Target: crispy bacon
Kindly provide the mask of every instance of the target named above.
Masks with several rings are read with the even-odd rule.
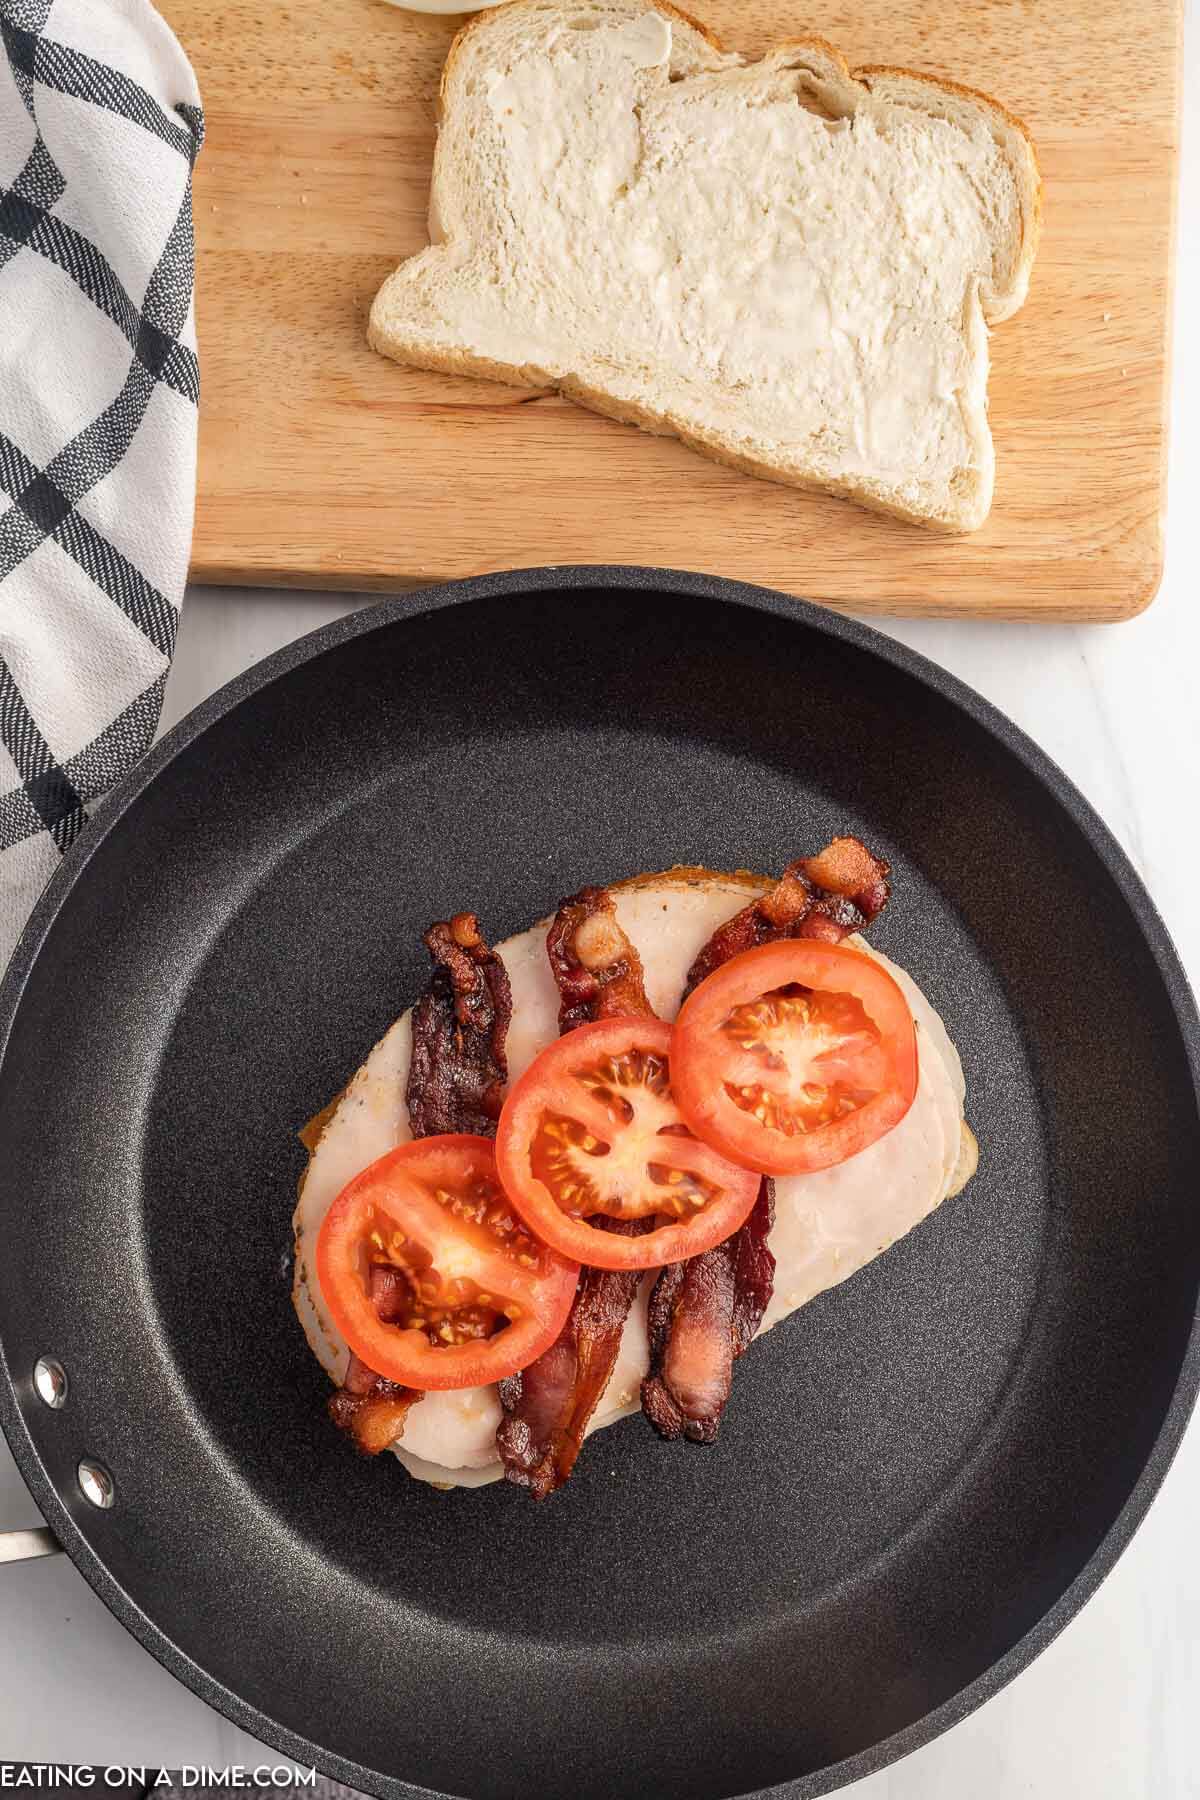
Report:
[[[641,1272],[584,1268],[567,1324],[554,1344],[528,1368],[498,1384],[505,1415],[497,1431],[497,1443],[507,1479],[543,1500],[569,1478],[592,1415],[607,1385],[619,1349],[624,1326],[641,1278]],[[634,1236],[653,1221],[610,1221],[607,1229]]]
[[[826,848],[803,865],[817,898],[845,897],[855,905],[867,923],[874,919],[887,903],[890,896],[890,864],[876,856],[856,837],[840,837],[832,840]]]
[[[764,1177],[753,1212],[738,1232],[718,1246],[686,1261],[664,1267],[656,1279],[648,1309],[650,1367],[641,1389],[642,1409],[661,1437],[705,1444],[714,1442],[731,1387],[733,1364],[753,1340],[772,1295],[775,1260],[766,1241],[774,1218],[773,1182]]]
[[[618,923],[612,898],[605,888],[586,887],[560,904],[547,936],[547,952],[560,995],[559,1027],[562,1034],[582,1023],[615,1016],[654,1015],[645,994],[643,970],[638,952]]]
[[[642,1388],[642,1408],[662,1437],[714,1442],[731,1386],[733,1363],[754,1337],[772,1295],[775,1262],[767,1242],[774,1211],[774,1185],[764,1178],[752,1215],[731,1239],[694,1259],[661,1270],[649,1304],[650,1369]],[[786,868],[778,882],[714,932],[689,971],[686,992],[734,956],[757,945],[792,937],[836,942],[871,922],[890,897],[889,865],[854,837],[839,837],[814,857],[797,859]]]
[[[683,1436],[696,1443],[712,1443],[732,1385],[732,1356],[733,1264],[723,1244],[692,1259],[664,1266],[656,1279],[648,1311],[650,1369],[642,1384],[640,1406],[659,1435],[672,1442]]]
[[[754,1210],[745,1224],[730,1241],[734,1252],[734,1304],[731,1322],[734,1359],[740,1358],[756,1335],[772,1298],[776,1262],[768,1242],[775,1216],[775,1192],[773,1180],[764,1176]]]
[[[328,1403],[328,1411],[333,1423],[348,1434],[363,1453],[373,1455],[380,1453],[400,1436],[408,1411],[422,1396],[421,1392],[392,1382],[376,1374],[352,1352],[344,1383],[331,1397]]]
[[[890,896],[889,865],[854,837],[839,837],[814,857],[798,859],[787,867],[776,884],[732,917],[713,934],[689,970],[686,992],[690,993],[703,979],[734,956],[757,945],[791,937],[814,938],[834,943],[869,924],[883,908]]]
[[[496,1434],[506,1478],[543,1500],[569,1478],[593,1412],[609,1382],[628,1314],[640,1282],[640,1273],[584,1268],[569,1318],[557,1340],[531,1367],[499,1384],[504,1416]],[[617,921],[611,897],[605,889],[588,887],[561,903],[547,936],[547,953],[560,994],[560,1034],[598,1018],[632,1014],[654,1016],[645,995],[641,958]],[[654,1220],[636,1221],[596,1221],[626,1236],[651,1228]]]
[[[463,913],[431,926],[423,939],[436,964],[427,988],[412,1014],[413,1045],[406,1095],[411,1130],[414,1138],[450,1132],[494,1136],[507,1078],[506,1037],[512,1011],[511,990],[505,966],[483,940],[475,915]]]
[[[507,1073],[505,1042],[511,1015],[511,992],[506,969],[482,938],[475,915],[465,913],[431,926],[423,938],[436,964],[425,993],[413,1011],[413,1045],[406,1098],[413,1137],[453,1131],[494,1137]],[[366,1454],[377,1454],[400,1437],[408,1411],[423,1393],[382,1378],[352,1353],[345,1382],[329,1401],[329,1416]],[[371,1296],[381,1320],[392,1323],[401,1318],[412,1295],[402,1270],[378,1267],[371,1270]]]
[[[333,1394],[328,1403],[328,1413],[334,1424],[347,1433],[364,1454],[376,1455],[400,1437],[409,1408],[422,1397],[422,1392],[393,1382],[377,1374],[351,1350],[344,1385]],[[399,1269],[375,1267],[370,1270],[370,1293],[379,1317],[386,1322],[398,1321],[411,1298],[403,1273]]]

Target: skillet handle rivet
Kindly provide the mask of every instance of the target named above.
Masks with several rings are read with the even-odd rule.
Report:
[[[101,1464],[92,1459],[84,1458],[78,1463],[77,1476],[80,1489],[90,1503],[100,1509],[109,1509],[115,1500],[115,1487],[112,1477]]]
[[[68,1379],[64,1368],[54,1357],[39,1357],[34,1367],[33,1378],[35,1389],[42,1401],[51,1409],[61,1409],[66,1403],[68,1392]]]

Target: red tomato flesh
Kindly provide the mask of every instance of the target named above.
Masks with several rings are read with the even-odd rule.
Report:
[[[813,1171],[842,1162],[892,1129],[909,1109],[917,1089],[918,1067],[915,1026],[902,990],[878,961],[855,949],[811,940],[783,940],[744,951],[708,976],[685,1002],[675,1026],[672,1085],[681,1110],[695,1134],[743,1166],[774,1176]]]
[[[506,1099],[498,1127],[496,1153],[501,1180],[517,1211],[540,1239],[572,1259],[603,1268],[647,1269],[693,1256],[725,1240],[744,1222],[755,1202],[759,1181],[690,1133],[673,1094],[671,1026],[656,1018],[630,1016],[603,1020],[571,1030],[536,1058]],[[607,1229],[606,1221],[638,1222],[644,1229],[630,1236]]]
[[[463,1388],[495,1382],[528,1366],[556,1339],[568,1315],[577,1285],[579,1267],[534,1238],[525,1228],[500,1185],[492,1142],[478,1137],[445,1134],[401,1145],[354,1177],[330,1207],[319,1234],[315,1261],[321,1292],[337,1326],[353,1352],[376,1373],[396,1383],[423,1390]]]

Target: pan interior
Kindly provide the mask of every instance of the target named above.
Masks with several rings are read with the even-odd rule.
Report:
[[[25,1408],[39,1457],[66,1494],[80,1453],[112,1468],[119,1504],[77,1521],[124,1589],[185,1656],[283,1729],[388,1781],[464,1795],[723,1796],[819,1772],[913,1724],[981,1675],[1044,1615],[1092,1556],[1138,1479],[1169,1405],[1195,1308],[1200,1250],[1194,1199],[1198,1123],[1177,1021],[1130,908],[1077,824],[1014,755],[929,685],[813,625],[688,595],[596,591],[507,595],[388,622],[291,668],[172,761],[97,847],[29,980],[0,1081],[0,1213],[9,1225],[0,1293],[6,1355],[17,1379],[46,1350],[69,1367],[73,1404],[60,1415]],[[591,1441],[568,1488],[540,1509],[506,1487],[444,1495],[348,1450],[324,1419],[326,1387],[289,1307],[290,1215],[303,1158],[294,1129],[332,1095],[425,980],[421,929],[450,910],[476,909],[493,939],[522,928],[577,886],[682,862],[772,870],[841,829],[859,833],[894,863],[895,897],[873,938],[911,971],[943,1014],[963,1057],[982,1168],[965,1193],[857,1276],[780,1327],[741,1363],[720,1441],[710,1449],[664,1445],[636,1418]]]

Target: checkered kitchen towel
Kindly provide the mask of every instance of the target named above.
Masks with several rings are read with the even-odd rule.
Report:
[[[0,972],[36,897],[96,802],[148,747],[157,724],[185,580],[193,513],[198,380],[193,314],[191,171],[204,131],[195,77],[171,32],[145,0],[0,0],[0,438]]]

